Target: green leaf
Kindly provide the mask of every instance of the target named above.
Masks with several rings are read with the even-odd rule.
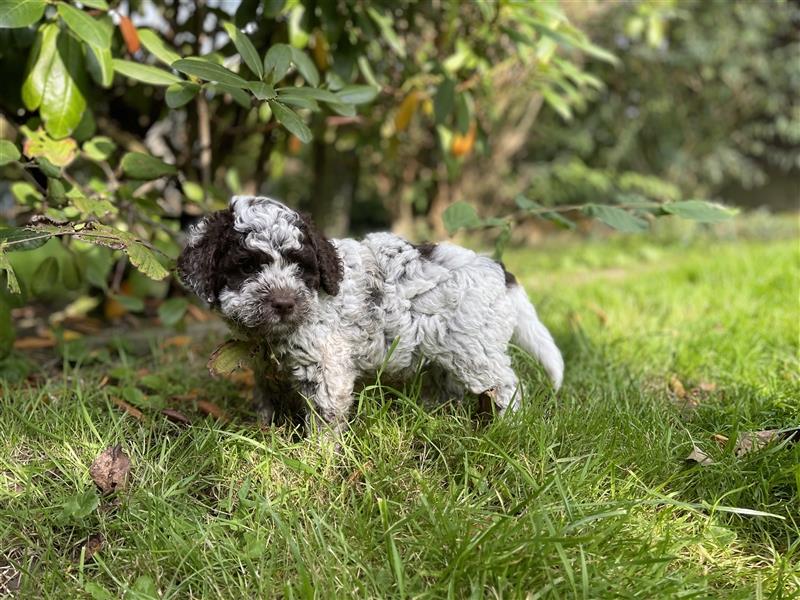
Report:
[[[268,75],[272,72],[272,81],[275,83],[283,79],[288,71],[292,58],[292,48],[286,44],[275,44],[269,48],[264,58],[264,74]]]
[[[82,519],[88,516],[98,508],[100,500],[99,497],[93,489],[89,489],[85,491],[74,495],[67,499],[62,506],[61,518],[67,520],[78,519]]]
[[[15,331],[14,324],[11,312],[11,308],[0,296],[0,360],[9,355],[13,348],[13,344],[15,337]],[[2,259],[0,259],[0,274],[2,271]]]
[[[166,91],[166,102],[169,107],[175,109],[184,106],[194,98],[200,90],[201,86],[192,82],[181,82],[170,85]]]
[[[159,307],[158,311],[158,315],[162,323],[168,326],[174,326],[182,320],[188,308],[188,301],[184,298],[173,298],[163,302]]]
[[[5,140],[0,140],[0,166],[2,166],[18,160],[21,158],[21,154],[15,145],[11,141]]]
[[[222,25],[232,40],[237,50],[248,67],[258,78],[263,78],[264,74],[264,68],[260,57],[254,46],[248,37],[236,27],[233,23],[226,22]]]
[[[329,103],[339,104],[341,101],[337,96],[337,95],[328,90],[318,88],[306,87],[283,87],[277,89],[278,94],[280,95],[288,93],[289,94],[296,97],[302,97]]]
[[[167,277],[169,273],[165,267],[159,262],[154,252],[142,243],[137,241],[129,244],[126,248],[126,252],[132,264],[145,275],[150,278],[156,280],[161,280]]]
[[[244,342],[236,340],[228,340],[216,348],[212,354],[207,364],[207,368],[212,376],[225,376],[229,375],[238,369],[248,364],[252,356],[252,347]]]
[[[699,200],[687,200],[689,201],[674,202],[661,205],[661,209],[666,213],[678,216],[683,218],[705,223],[715,223],[727,220],[736,214],[735,210],[726,207],[718,204]]]
[[[336,93],[339,102],[346,104],[354,104],[356,105],[370,102],[376,97],[379,90],[371,86],[365,85],[351,85],[346,86]]]
[[[94,8],[100,10],[105,10],[105,11],[109,10],[109,6],[105,0],[81,0],[81,4],[87,7]]]
[[[482,222],[473,206],[464,202],[460,201],[449,206],[444,212],[442,216],[445,227],[451,235],[460,229],[465,228],[469,229],[481,226]]]
[[[5,252],[2,244],[0,244],[0,271],[4,271],[6,274],[6,284],[10,292],[16,294],[22,293],[19,284],[19,283],[6,253]]]
[[[434,108],[435,120],[437,124],[443,124],[452,112],[455,102],[455,82],[449,78],[445,78],[438,87],[434,99]]]
[[[40,247],[46,243],[50,236],[40,231],[37,231],[26,228],[9,228],[0,228],[0,245],[7,251],[16,251],[33,250]]]
[[[251,108],[252,104],[252,97],[243,89],[236,87],[218,83],[213,83],[211,84],[206,84],[206,87],[217,93],[229,94],[240,105],[245,108]]]
[[[152,577],[145,575],[140,575],[135,581],[131,589],[136,593],[136,597],[143,598],[147,600],[158,600],[159,596],[155,582]]]
[[[37,157],[36,162],[40,170],[49,178],[59,178],[61,175],[61,169],[45,157]]]
[[[117,209],[110,201],[102,197],[98,198],[85,196],[77,187],[73,187],[66,195],[74,207],[81,213],[83,218],[88,218],[93,215],[97,217],[102,217],[110,213],[116,213]]]
[[[116,148],[116,144],[108,137],[104,136],[96,136],[84,143],[82,150],[90,159],[97,161],[107,161]]]
[[[304,109],[308,109],[316,112],[320,110],[318,103],[314,100],[306,96],[300,95],[296,95],[290,90],[281,93],[278,98],[282,103]]]
[[[277,120],[302,142],[307,143],[311,141],[313,137],[311,131],[305,124],[299,115],[289,108],[277,101],[269,101],[270,105]]]
[[[588,204],[583,209],[584,213],[597,219],[610,227],[623,232],[633,233],[640,232],[648,228],[648,222],[618,207],[607,205]]]
[[[273,86],[260,81],[258,82],[249,82],[248,86],[258,100],[268,100],[276,98],[276,91]]]
[[[567,229],[575,229],[575,223],[555,211],[547,210],[544,206],[521,195],[515,197],[515,202],[520,209],[527,211],[536,216],[549,220],[553,222],[562,228]]]
[[[22,87],[21,96],[25,107],[31,111],[38,109],[41,103],[51,64],[56,52],[56,41],[58,37],[59,29],[57,23],[46,23],[40,27],[29,57],[28,66],[28,72]]]
[[[58,260],[53,256],[49,256],[42,261],[37,267],[33,274],[31,282],[31,288],[34,295],[39,296],[44,295],[53,288],[54,285],[58,282],[60,270]]]
[[[178,173],[176,167],[168,164],[157,158],[144,153],[134,152],[128,152],[122,158],[121,165],[123,172],[129,177],[134,179],[149,180],[156,179],[163,176],[172,175]]]
[[[110,30],[106,29],[95,19],[85,12],[65,3],[58,3],[58,13],[67,25],[78,37],[91,46],[101,49],[109,49],[111,39]]]
[[[27,182],[14,182],[11,187],[11,192],[14,197],[20,204],[32,207],[35,203],[43,200],[43,196],[34,186]]]
[[[109,590],[100,584],[92,581],[87,581],[84,585],[84,591],[94,600],[114,600],[114,597]]]
[[[382,36],[392,50],[401,58],[406,58],[406,50],[404,42],[393,29],[394,20],[391,14],[383,15],[375,9],[371,7],[367,7],[366,11],[378,27]]]
[[[185,195],[190,201],[195,202],[201,202],[204,200],[205,194],[204,190],[202,186],[194,182],[189,181],[185,181],[182,185],[183,190]]]
[[[115,71],[129,78],[145,83],[153,85],[166,86],[181,82],[181,78],[168,71],[155,67],[141,64],[131,61],[119,59],[113,59],[113,66]]]
[[[543,98],[564,120],[568,121],[572,119],[572,111],[567,101],[561,96],[550,89],[545,87],[541,91]]]
[[[87,48],[87,66],[90,74],[96,83],[102,87],[106,88],[110,87],[113,82],[113,75],[114,71],[112,54],[110,48],[100,48],[89,45]]]
[[[134,296],[118,294],[112,294],[112,298],[122,306],[127,312],[143,312],[145,309],[144,301],[140,298]],[[143,395],[137,388],[126,388],[126,391],[131,390],[129,394],[133,393],[134,394],[138,393],[140,396],[140,402],[132,401],[127,398],[125,399],[135,405],[143,401]]]
[[[54,138],[59,139],[70,135],[80,123],[86,109],[86,100],[81,90],[85,88],[86,71],[83,62],[83,52],[80,43],[66,32],[61,31],[56,42],[57,51],[53,56],[48,70],[40,108],[40,114],[44,122],[46,131]]]
[[[248,88],[247,81],[235,73],[222,66],[200,57],[189,57],[191,58],[180,59],[172,64],[173,68],[185,74],[197,77],[206,81],[210,81],[232,86],[238,88]]]
[[[68,254],[60,261],[61,275],[61,281],[66,288],[70,290],[75,290],[79,288],[81,283],[81,276],[77,261],[77,257],[72,254]]]
[[[173,48],[168,46],[158,33],[150,29],[140,27],[137,31],[141,44],[156,58],[168,66],[182,58]]]
[[[311,86],[316,87],[319,85],[319,74],[316,67],[311,59],[301,50],[292,46],[290,49],[291,53],[292,61],[295,65],[302,76]]]
[[[356,116],[356,111],[355,106],[350,104],[332,103],[328,103],[329,108],[336,113],[340,115],[348,117],[352,117]]]
[[[462,135],[467,133],[474,117],[474,100],[469,91],[465,91],[456,95],[455,101],[456,121],[456,128]]]
[[[45,8],[45,0],[0,0],[0,28],[15,28],[26,27],[38,21],[43,16]]]

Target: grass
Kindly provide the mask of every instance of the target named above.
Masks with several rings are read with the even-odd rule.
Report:
[[[329,454],[283,430],[262,431],[253,424],[234,384],[209,380],[203,366],[213,340],[188,348],[164,350],[156,343],[141,357],[119,349],[98,354],[98,362],[66,362],[62,377],[43,379],[39,385],[0,383],[0,559],[20,570],[20,598],[149,598],[382,597],[629,598],[791,598],[800,595],[800,446],[781,442],[737,458],[732,442],[720,447],[711,436],[799,425],[798,328],[798,240],[793,220],[788,238],[777,234],[778,221],[741,231],[665,230],[651,236],[549,241],[547,246],[509,253],[506,262],[527,288],[566,355],[567,373],[564,389],[556,398],[536,384],[544,379],[528,357],[517,355],[517,368],[530,387],[522,412],[485,425],[466,406],[425,413],[414,401],[414,385],[396,396],[377,385],[364,391],[341,455]],[[87,467],[104,448],[120,443],[133,461],[129,488],[114,499],[97,499]],[[188,429],[166,421],[155,409],[196,388],[234,416],[228,424],[198,418]],[[143,407],[148,418],[140,423],[111,404],[118,393]],[[674,376],[698,403],[692,410],[676,402],[667,385]],[[711,456],[715,464],[690,466],[683,461],[695,444]],[[91,558],[80,550],[88,535],[102,534],[103,548]],[[111,374],[116,385],[99,387],[100,378]]]

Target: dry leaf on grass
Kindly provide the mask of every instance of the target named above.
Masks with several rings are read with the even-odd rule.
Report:
[[[692,450],[688,456],[684,460],[688,462],[693,463],[704,466],[714,464],[714,461],[702,450],[698,446],[694,445]]]
[[[211,416],[223,422],[227,422],[229,419],[225,412],[217,405],[211,401],[203,400],[199,400],[196,402],[198,410],[207,416]]]
[[[95,459],[90,468],[90,474],[93,480],[100,490],[105,494],[109,494],[125,487],[128,479],[130,468],[130,460],[126,453],[123,451],[121,446],[117,445],[106,449]]]
[[[54,337],[50,336],[51,337],[23,337],[15,340],[13,346],[15,350],[32,350],[52,348],[56,346],[56,341]]]
[[[800,427],[788,429],[781,429],[765,430],[753,432],[744,432],[738,436],[734,452],[738,458],[749,453],[763,448],[772,442],[781,441],[789,441],[793,443],[800,441]]]
[[[673,375],[669,382],[669,390],[677,397],[682,399],[687,397],[686,391],[684,385],[676,375]]]
[[[73,550],[73,560],[78,561],[80,560],[82,550],[85,548],[84,555],[84,562],[89,562],[97,552],[99,552],[105,546],[105,540],[102,534],[97,533],[91,535],[83,542],[77,545]]]
[[[144,417],[143,413],[138,409],[125,401],[119,398],[113,398],[112,400],[115,405],[126,413],[138,420],[142,421]]]
[[[191,421],[188,417],[181,412],[175,409],[168,408],[161,410],[161,414],[165,416],[169,421],[179,424],[184,425],[190,425]]]
[[[185,335],[178,335],[165,339],[162,344],[162,348],[177,347],[184,347],[190,345],[192,342],[192,337]]]

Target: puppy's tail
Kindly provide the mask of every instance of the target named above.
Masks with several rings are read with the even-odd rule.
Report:
[[[516,312],[517,318],[512,341],[533,355],[542,365],[549,376],[556,391],[560,388],[563,379],[564,365],[562,356],[549,331],[539,319],[535,309],[529,300],[523,287],[516,284],[509,287],[508,296],[513,302]]]

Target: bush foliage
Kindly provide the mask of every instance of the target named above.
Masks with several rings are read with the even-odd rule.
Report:
[[[420,218],[428,225],[421,232],[439,234],[465,228],[496,228],[500,253],[515,222],[532,215],[571,227],[563,213],[576,211],[624,231],[641,231],[653,216],[670,213],[710,222],[727,216],[725,209],[698,201],[683,202],[679,188],[635,169],[615,176],[614,193],[599,193],[554,208],[526,190],[495,189],[503,198],[489,207],[479,185],[498,181],[523,147],[542,107],[565,120],[585,109],[618,70],[619,59],[595,43],[554,3],[369,2],[318,3],[311,0],[244,0],[232,9],[230,3],[141,2],[0,0],[0,64],[4,73],[0,150],[0,172],[9,181],[13,204],[3,209],[0,233],[0,271],[10,292],[22,294],[22,301],[3,293],[1,317],[9,324],[9,307],[46,293],[56,284],[79,291],[88,285],[119,298],[126,271],[120,251],[138,271],[155,280],[167,279],[185,222],[224,205],[231,193],[273,193],[309,209],[334,232],[389,224],[413,235]],[[59,251],[15,275],[13,252],[38,248],[53,238],[61,239]],[[593,174],[567,164],[552,171],[588,183]],[[171,310],[165,321],[178,322],[180,310]],[[142,307],[140,300],[124,300],[133,311]],[[169,289],[164,286],[148,293],[163,296]]]

